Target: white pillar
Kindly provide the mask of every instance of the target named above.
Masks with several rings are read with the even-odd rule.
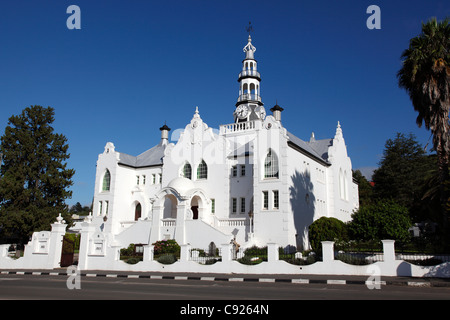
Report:
[[[143,261],[153,261],[154,259],[154,245],[144,245]]]
[[[279,260],[279,250],[278,252],[279,245],[276,243],[269,243],[267,244],[268,248],[268,262],[277,261]]]
[[[232,260],[233,258],[232,251],[231,251],[233,247],[231,244],[222,244],[221,246],[221,250],[222,262],[228,262]]]
[[[50,237],[50,242],[49,247],[50,249],[48,259],[48,267],[53,269],[60,267],[61,258],[62,250],[62,244],[63,238],[66,232],[67,224],[56,222],[58,223],[51,224],[52,229]]]
[[[386,262],[391,262],[395,261],[395,245],[394,247],[395,240],[381,240],[383,244],[383,260]]]
[[[152,220],[150,238],[150,243],[153,243],[157,241],[161,240],[161,219],[163,216],[164,206],[162,206],[158,204],[159,205],[154,205],[152,208]],[[164,204],[164,199],[162,201]]]
[[[95,227],[89,222],[83,222],[81,225],[81,230],[80,232],[81,234],[79,252],[79,256],[78,269],[82,270],[86,270],[88,267],[88,259],[89,249],[90,235],[95,231]]]
[[[185,262],[190,260],[190,252],[191,246],[187,244],[183,245],[180,245],[181,248],[180,253],[180,261]]]
[[[329,262],[334,260],[334,241],[322,241],[322,252],[323,262]]]
[[[187,201],[183,201],[183,202],[177,205],[177,214],[176,223],[175,236],[175,240],[180,244],[186,244],[185,227],[186,213],[188,206],[188,205]]]

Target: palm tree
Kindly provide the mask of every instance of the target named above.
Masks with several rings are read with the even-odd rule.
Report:
[[[444,216],[444,224],[448,223],[445,212],[445,205],[449,199],[448,190],[444,185],[449,179],[450,131],[449,115],[450,101],[450,27],[448,18],[438,23],[435,17],[426,23],[422,23],[422,33],[418,36],[411,39],[409,47],[402,53],[403,65],[397,75],[400,87],[406,90],[410,97],[414,108],[418,113],[416,123],[420,128],[424,122],[426,129],[431,130],[433,137],[433,142],[438,158],[438,165],[440,185],[440,199]]]

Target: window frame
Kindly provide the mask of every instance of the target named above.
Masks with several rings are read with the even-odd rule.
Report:
[[[208,177],[208,167],[205,161],[202,158],[202,160],[199,164],[197,168],[197,180],[206,180]]]
[[[264,160],[263,169],[264,167],[264,179],[278,179],[279,177],[279,163],[278,158],[275,152],[271,149],[269,149]]]
[[[278,210],[279,208],[279,190],[274,190],[272,191],[273,203],[273,209]]]
[[[269,208],[269,192],[267,190],[263,190],[265,191],[262,191],[263,196],[262,207],[263,210],[268,210]]]
[[[182,168],[182,173],[181,171],[182,177],[192,180],[192,167],[190,163],[186,161]],[[187,176],[187,172],[188,174],[190,176]]]
[[[231,205],[232,209],[231,207],[232,211],[231,209],[232,214],[237,214],[237,198],[232,198]]]
[[[245,202],[245,200],[246,202],[245,197],[241,197],[240,200],[240,212],[241,214],[245,214],[246,207]]]
[[[109,170],[110,169],[106,169],[103,175],[102,183],[102,187],[101,191],[104,192],[109,192],[111,189],[111,174]]]

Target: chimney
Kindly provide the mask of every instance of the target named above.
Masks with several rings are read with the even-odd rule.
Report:
[[[273,115],[275,119],[275,120],[280,121],[281,121],[281,113],[284,109],[282,108],[277,104],[272,108],[269,110],[272,111]]]
[[[160,128],[161,132],[161,144],[167,144],[168,142],[168,138],[169,132],[171,129],[165,124]]]

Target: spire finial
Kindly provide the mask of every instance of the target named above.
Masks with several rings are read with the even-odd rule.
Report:
[[[335,138],[339,139],[338,140],[343,137],[343,135],[341,127],[339,120],[337,126],[336,131]]]
[[[194,119],[199,119],[200,117],[199,113],[198,106],[196,106],[195,111],[193,118]]]

